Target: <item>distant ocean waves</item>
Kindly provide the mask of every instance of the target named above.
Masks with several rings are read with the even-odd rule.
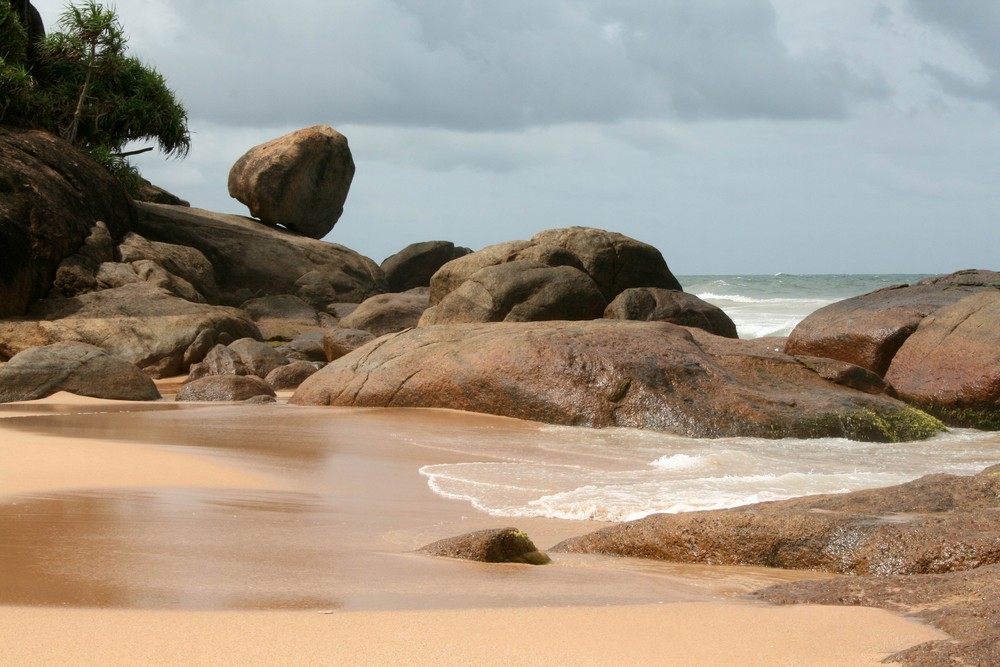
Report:
[[[766,336],[787,336],[799,322],[811,313],[831,303],[896,284],[911,284],[926,277],[922,275],[792,275],[779,273],[775,275],[707,275],[678,277],[685,291],[721,308],[735,321],[740,338],[756,338]]]

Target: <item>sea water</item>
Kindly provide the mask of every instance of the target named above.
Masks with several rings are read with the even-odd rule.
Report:
[[[463,500],[484,512],[503,517],[544,517],[616,521],[631,520],[655,513],[714,509],[820,493],[837,493],[902,483],[933,472],[971,474],[1000,461],[1000,434],[957,428],[928,441],[893,444],[855,442],[837,438],[768,440],[751,438],[696,439],[633,429],[593,429],[542,425],[528,435],[515,431],[478,434],[479,446],[492,455],[491,460],[422,467],[430,488],[442,496]],[[732,317],[742,338],[786,335],[812,311],[839,300],[896,284],[912,284],[926,275],[823,275],[805,276],[780,274],[772,276],[680,276],[684,290],[722,308]]]

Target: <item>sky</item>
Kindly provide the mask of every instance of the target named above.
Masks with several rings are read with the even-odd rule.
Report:
[[[149,153],[134,160],[147,178],[200,208],[248,216],[248,210],[226,192],[230,166],[251,147],[305,126],[328,124],[348,138],[357,169],[343,216],[325,240],[345,245],[379,262],[411,243],[439,239],[476,249],[554,228],[580,225],[620,232],[659,248],[675,274],[944,273],[967,268],[1000,269],[1000,3],[991,0],[306,0],[224,2],[220,0],[131,0],[114,5],[129,38],[129,51],[160,71],[188,111],[193,148],[183,161]],[[51,33],[66,0],[34,0]]]

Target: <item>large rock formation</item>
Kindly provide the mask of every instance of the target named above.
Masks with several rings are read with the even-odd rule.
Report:
[[[359,303],[370,296],[387,291],[381,268],[371,260],[343,246],[310,239],[282,230],[265,227],[245,217],[215,213],[193,208],[144,203],[137,203],[136,231],[151,240],[198,248],[211,262],[219,289],[231,295],[244,290],[251,296],[290,294],[295,293],[297,281],[305,274],[316,270],[326,277],[340,301]],[[222,302],[237,305],[246,299],[228,298],[223,295]]]
[[[61,262],[79,250],[98,221],[103,221],[113,238],[119,238],[129,229],[133,216],[129,199],[123,188],[109,172],[63,140],[43,132],[0,127],[0,317],[23,314],[31,303],[47,294]]]
[[[61,391],[98,398],[126,400],[155,400],[161,397],[152,380],[135,366],[116,357],[95,346],[76,342],[61,342],[42,347],[31,348],[17,354],[7,363],[0,367],[0,403],[39,399]]]
[[[145,260],[154,261],[167,271],[191,284],[204,298],[207,303],[217,304],[219,297],[213,266],[202,252],[193,247],[147,240],[137,233],[127,233],[117,248],[118,262],[127,263]]]
[[[901,398],[932,412],[953,425],[1000,429],[1000,273],[985,271],[964,271],[905,286],[891,287],[830,305],[812,314],[796,327],[786,343],[785,351],[791,354],[808,354],[847,361],[864,367],[885,377],[894,385]]]
[[[48,299],[36,303],[26,316],[0,320],[0,359],[8,358],[25,349],[65,341],[78,341],[95,345],[141,368],[153,377],[164,377],[184,373],[192,363],[201,361],[212,346],[245,337],[260,338],[259,329],[242,313],[232,308],[193,303],[147,283],[136,283],[118,288],[94,292],[66,299]]]
[[[556,424],[647,428],[694,437],[752,436],[773,438],[841,436],[872,441],[919,439],[940,431],[940,422],[885,395],[886,385],[875,375],[842,362],[792,357],[733,340],[665,323],[629,322],[601,320],[589,322],[552,322],[449,325],[424,327],[382,337],[335,361],[303,383],[291,400],[296,404],[404,407],[442,407],[508,416]]]
[[[656,515],[617,525],[559,543],[552,551],[633,556],[667,561],[727,565],[749,565],[879,576],[952,572],[1000,563],[1000,473],[996,465],[975,476],[932,475],[898,486],[843,494],[821,495],[750,505],[733,509]]]
[[[281,225],[299,234],[318,239],[329,233],[340,218],[355,170],[355,166],[345,137],[328,126],[316,126],[296,131],[252,148],[236,162],[229,173],[228,186],[230,195],[248,206],[252,215],[267,225]]]
[[[571,266],[587,273],[594,281],[607,301],[611,301],[621,292],[631,287],[654,287],[683,290],[667,266],[660,252],[651,246],[615,232],[583,227],[571,227],[540,232],[527,241],[513,241],[489,247],[448,263],[433,276],[431,283],[431,304],[435,305],[477,271],[488,266],[519,260],[531,260],[547,266]]]

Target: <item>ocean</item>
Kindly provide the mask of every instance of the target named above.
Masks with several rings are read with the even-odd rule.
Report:
[[[819,493],[835,493],[902,483],[932,472],[971,474],[1000,461],[1000,434],[957,428],[928,441],[894,444],[859,443],[841,439],[767,440],[750,438],[694,439],[635,429],[594,429],[541,425],[533,431],[497,428],[477,434],[477,451],[489,451],[491,458],[467,463],[426,466],[420,470],[432,490],[443,496],[462,500],[497,517],[541,517],[619,521],[636,519],[654,513],[715,509]],[[787,335],[806,315],[830,303],[896,284],[913,284],[925,275],[776,275],[768,276],[707,275],[678,277],[686,291],[720,307],[734,320],[741,338]],[[460,434],[442,434],[437,446],[465,451]]]

